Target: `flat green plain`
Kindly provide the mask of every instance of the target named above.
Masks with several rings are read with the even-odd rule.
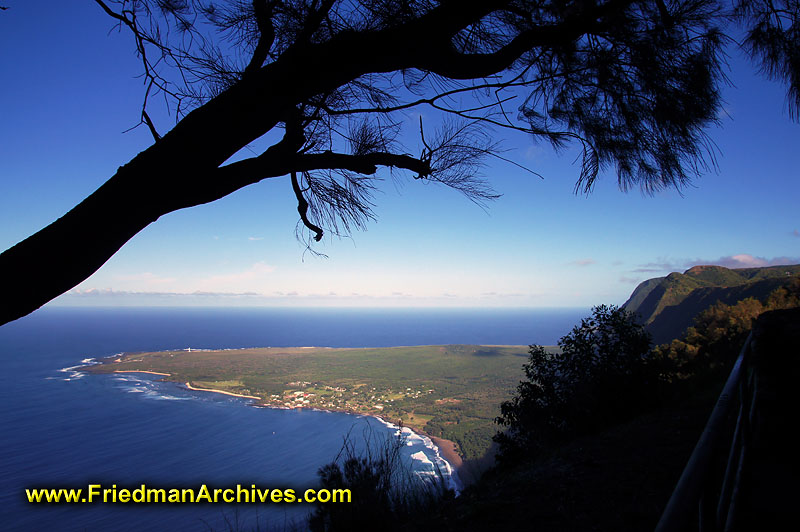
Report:
[[[379,416],[394,423],[401,421],[407,426],[430,435],[455,441],[464,459],[475,459],[484,456],[491,446],[491,437],[497,430],[494,420],[499,414],[499,404],[511,397],[517,384],[524,378],[522,367],[527,360],[528,346],[441,345],[379,348],[328,348],[312,347],[174,351],[126,354],[84,369],[92,373],[111,373],[117,371],[146,371],[170,374],[163,379],[202,388],[260,397],[259,404],[287,408],[315,408]]]

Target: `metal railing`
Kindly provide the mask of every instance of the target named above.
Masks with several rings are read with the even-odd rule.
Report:
[[[751,444],[752,427],[757,395],[755,374],[751,366],[753,333],[751,332],[743,346],[700,438],[656,527],[656,532],[673,532],[696,529],[701,532],[730,532],[736,529],[738,504],[740,499],[742,474],[747,462],[747,454]],[[719,455],[725,451],[726,442],[728,455],[726,466],[723,473],[719,474]],[[732,437],[730,418],[737,405],[739,411]],[[691,526],[690,518],[697,516],[697,527]]]

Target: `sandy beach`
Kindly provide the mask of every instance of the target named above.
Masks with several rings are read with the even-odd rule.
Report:
[[[462,457],[457,452],[457,444],[450,440],[430,435],[421,430],[405,425],[405,428],[409,429],[416,434],[423,437],[429,438],[433,444],[437,447],[439,454],[453,469],[452,473],[457,483],[463,488],[466,484],[461,474],[461,469],[464,464]],[[377,416],[373,414],[366,414],[381,420],[382,422],[391,424],[396,426],[395,422],[388,420],[381,416]]]
[[[459,480],[463,486],[464,481],[458,474],[464,463],[462,458],[457,451],[457,444],[453,441],[442,438],[432,436],[418,429],[405,426],[418,435],[429,438],[438,449],[441,457],[450,464]],[[387,419],[383,416],[372,413],[367,413],[349,409],[335,409],[309,408],[312,410],[326,412],[368,416],[378,419],[382,422],[397,426],[397,422],[393,420]],[[255,405],[266,408],[293,409],[289,407],[277,406],[268,404]],[[212,391],[208,390],[203,389],[203,391]]]
[[[159,372],[144,370],[114,370],[114,373],[144,373],[165,376],[169,376],[172,374],[167,373]]]
[[[419,430],[411,429],[423,436],[429,437],[439,450],[440,454],[454,469],[457,474],[463,465],[463,460],[457,451],[457,445],[453,441],[442,438],[431,436]],[[263,398],[256,396],[236,393],[217,389],[201,388],[192,386],[190,382],[184,382],[186,388],[193,391],[211,392],[236,397],[254,399],[259,401]],[[144,373],[169,377],[172,374],[145,370],[115,370],[114,373]],[[385,420],[382,416],[371,413],[359,412],[351,410],[334,410],[318,409],[324,411],[331,411],[349,413],[359,415],[370,415],[379,418],[385,422],[392,422],[389,420]],[[275,406],[267,404],[260,405],[261,406],[276,408]]]
[[[261,397],[230,392],[224,390],[201,388],[194,387],[188,382],[186,382],[185,385],[188,389],[195,391],[213,392],[236,397],[256,399],[257,400],[261,400]]]
[[[430,438],[434,445],[438,448],[441,455],[457,472],[463,464],[463,460],[457,451],[457,444],[453,441],[442,438],[432,436],[419,429],[406,425],[404,426],[417,434],[424,437]],[[349,411],[346,413],[352,413],[360,415],[368,415],[376,418],[385,423],[389,423],[393,425],[397,425],[397,420],[388,419],[383,416],[372,413],[365,414],[360,412]]]
[[[456,450],[456,445],[453,441],[432,436],[429,436],[432,442],[436,445],[440,452],[442,457],[457,471],[463,466],[463,460]]]

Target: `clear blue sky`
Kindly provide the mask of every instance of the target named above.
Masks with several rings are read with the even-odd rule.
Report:
[[[787,118],[783,87],[756,77],[753,68],[732,50],[730,77],[736,86],[726,90],[723,125],[710,131],[720,150],[718,172],[708,173],[680,194],[672,190],[650,197],[618,191],[613,173],[607,173],[589,197],[572,194],[578,170],[572,153],[557,154],[520,136],[508,140],[508,156],[544,175],[543,181],[501,161],[492,161],[484,175],[502,196],[483,211],[453,190],[408,179],[398,184],[387,180],[377,197],[378,222],[346,239],[325,239],[318,249],[330,258],[315,258],[295,239],[296,209],[288,178],[274,179],[246,188],[215,203],[166,215],[139,234],[92,277],[51,304],[84,305],[457,306],[533,307],[576,306],[624,302],[639,281],[703,263],[739,267],[800,262],[800,126]],[[129,35],[110,32],[112,21],[92,2],[37,2],[6,0],[11,9],[0,14],[0,248],[6,249],[64,214],[152,141],[144,127],[122,134],[137,122],[143,88]],[[157,120],[163,130],[171,119],[163,113]],[[60,257],[52,257],[52,268],[58,269]]]

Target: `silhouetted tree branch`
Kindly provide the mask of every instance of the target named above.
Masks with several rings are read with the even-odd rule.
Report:
[[[117,171],[108,182],[59,220],[0,255],[0,275],[19,280],[3,301],[0,324],[22,316],[88,278],[131,237],[164,214],[217,199],[263,179],[293,175],[293,194],[303,226],[318,240],[324,232],[341,235],[373,218],[372,194],[381,166],[452,187],[479,204],[497,196],[479,175],[487,157],[500,157],[499,133],[523,133],[561,149],[573,143],[583,152],[576,190],[589,192],[601,171],[614,168],[621,189],[637,187],[649,192],[686,183],[713,162],[713,147],[704,130],[715,121],[720,107],[721,47],[728,39],[718,27],[732,16],[752,27],[747,45],[769,74],[787,82],[795,99],[799,67],[796,52],[798,0],[739,0],[735,10],[716,0],[448,0],[94,0],[119,28],[131,34],[146,83],[140,119],[152,134],[155,143]],[[155,125],[148,110],[153,95],[163,96],[175,111],[175,126]],[[238,151],[268,134],[280,139],[257,156],[235,161]],[[422,105],[434,109],[437,126],[418,127],[408,112]],[[62,267],[56,273],[47,264],[57,256]]]
[[[736,3],[734,18],[743,25],[747,33],[742,46],[760,66],[762,71],[770,78],[784,83],[788,86],[787,101],[791,117],[796,121],[800,116],[800,0],[740,0]]]

